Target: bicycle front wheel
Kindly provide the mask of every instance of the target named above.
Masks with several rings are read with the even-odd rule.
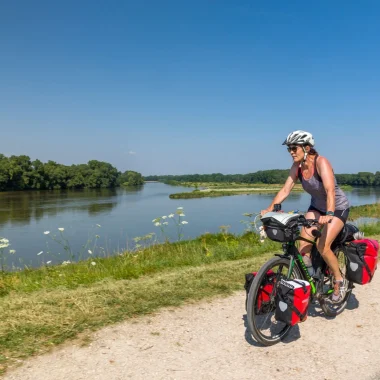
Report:
[[[274,257],[262,266],[252,283],[248,296],[247,305],[247,318],[249,330],[256,341],[265,346],[270,346],[279,342],[290,332],[291,326],[279,321],[274,318],[275,308],[275,302],[276,284],[283,278],[287,277],[290,261],[286,258]],[[269,270],[276,274],[274,285],[265,302],[259,300],[259,296],[266,285],[267,273]],[[302,278],[297,266],[294,267],[290,278]]]

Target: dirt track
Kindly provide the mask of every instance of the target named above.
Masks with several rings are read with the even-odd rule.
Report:
[[[342,379],[353,380],[380,379],[380,300],[378,294],[380,283],[380,273],[376,274],[372,284],[362,287],[357,286],[346,311],[337,318],[328,320],[316,311],[311,312],[307,321],[295,328],[285,342],[269,348],[258,347],[247,333],[244,306],[244,293],[240,292],[230,297],[189,305],[176,309],[164,310],[152,316],[141,318],[103,329],[94,335],[94,339],[88,347],[67,346],[49,354],[25,362],[23,366],[8,373],[4,379],[41,380],[79,380],[83,379],[100,380],[145,379],[265,379],[297,380],[302,378],[338,380]]]

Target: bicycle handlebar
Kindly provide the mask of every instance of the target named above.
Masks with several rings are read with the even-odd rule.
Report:
[[[305,226],[303,227],[309,228],[318,224],[319,224],[319,220],[317,219],[303,219],[305,220],[301,220],[299,223],[300,226]]]

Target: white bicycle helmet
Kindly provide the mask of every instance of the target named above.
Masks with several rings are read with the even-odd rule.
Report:
[[[290,133],[285,140],[282,145],[305,145],[307,144],[311,146],[314,146],[314,139],[311,133],[305,131],[299,130],[297,130]]]

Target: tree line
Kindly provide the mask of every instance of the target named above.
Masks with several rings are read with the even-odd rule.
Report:
[[[23,155],[17,156],[13,155],[8,157],[0,153],[0,191],[15,190],[32,190],[73,189],[96,188],[112,188],[120,186],[138,186],[144,183],[141,173],[133,171],[126,171],[122,173],[109,163],[95,160],[91,160],[86,164],[81,164],[68,166],[49,160],[46,164],[38,160],[31,161],[30,157]]]
[[[232,183],[230,182],[253,184],[253,183],[276,184],[280,184],[285,182],[289,174],[289,170],[273,169],[275,170],[270,170],[258,171],[253,173],[243,174],[224,174],[220,173],[204,174],[172,175],[155,175],[145,176],[143,180],[150,181],[158,181],[166,183],[191,182],[219,182]],[[380,173],[378,170],[376,173],[366,172],[360,172],[356,174],[335,174],[338,184],[342,185],[361,186],[380,186]]]

